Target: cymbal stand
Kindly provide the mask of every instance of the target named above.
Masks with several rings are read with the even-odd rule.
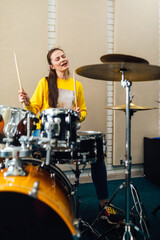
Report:
[[[130,91],[132,83],[129,81],[124,79],[124,75],[125,69],[121,71],[122,75],[121,85],[126,88],[126,135],[125,156],[125,161],[123,161],[125,166],[125,182],[120,185],[113,194],[96,218],[91,225],[92,227],[99,218],[104,209],[108,206],[110,206],[110,204],[116,195],[118,191],[125,187],[125,211],[116,207],[112,205],[112,209],[113,208],[118,211],[125,215],[125,221],[121,223],[125,225],[125,229],[123,237],[123,240],[133,240],[133,236],[131,231],[131,227],[132,228],[136,231],[143,236],[144,239],[149,239],[149,235],[147,227],[145,222],[142,216],[142,209],[137,190],[135,188],[131,182],[131,165],[132,161],[131,152],[131,117],[133,113],[130,109],[130,103],[133,97],[131,97],[131,91]],[[134,216],[130,209],[131,201],[131,192],[133,198],[134,206],[132,210],[135,208],[139,216],[141,229],[137,226],[136,226],[130,222],[130,216]],[[143,232],[144,227],[143,229],[142,223],[144,225],[147,235]],[[108,231],[102,235],[101,235],[100,239],[105,236],[108,232]],[[115,228],[114,226],[113,231]]]
[[[125,231],[123,236],[123,240],[133,240],[133,236],[131,232],[131,227],[133,227],[133,224],[131,224],[130,219],[130,215],[131,195],[131,165],[132,161],[131,152],[131,115],[130,106],[131,98],[130,100],[131,92],[131,87],[132,83],[130,81],[126,80],[125,79],[125,69],[120,70],[122,74],[121,85],[124,87],[122,88],[126,88],[126,137],[125,156],[124,164],[125,166],[125,218],[126,216],[125,223]],[[138,231],[139,230],[138,226],[137,228],[134,229]],[[139,232],[144,236],[144,235],[140,230]],[[147,235],[146,238],[148,238]]]
[[[125,201],[125,209],[126,219],[125,232],[123,238],[124,239],[128,240],[130,239],[132,240],[133,238],[133,237],[130,230],[130,200],[131,202],[130,194],[131,194],[130,190],[131,172],[131,131],[131,125],[130,106],[130,90],[132,83],[124,79],[124,71],[122,71],[122,75],[121,86],[122,84],[123,88],[126,88],[126,139],[125,154],[125,158],[126,158],[124,162],[125,166],[125,178],[126,182]]]

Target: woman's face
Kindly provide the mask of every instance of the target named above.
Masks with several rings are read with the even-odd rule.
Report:
[[[55,50],[51,55],[51,63],[50,67],[56,71],[57,72],[63,72],[69,69],[69,62],[64,52],[60,50]]]

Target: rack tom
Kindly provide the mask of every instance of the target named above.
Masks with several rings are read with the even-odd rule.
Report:
[[[24,109],[17,108],[13,107],[0,105],[0,145],[5,144],[5,141],[7,138],[9,143],[10,141],[11,145],[18,146],[20,145],[19,138],[23,135],[31,135],[33,129],[34,130],[36,127],[36,123],[38,120],[35,115],[31,112]]]
[[[43,111],[40,116],[41,122],[41,136],[43,137],[47,137],[50,139],[55,139],[54,143],[52,147],[52,151],[58,152],[60,151],[64,152],[68,151],[72,151],[75,147],[77,136],[77,130],[79,127],[79,118],[78,113],[72,110],[57,108],[51,108]]]

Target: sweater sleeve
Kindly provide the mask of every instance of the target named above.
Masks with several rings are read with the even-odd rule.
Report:
[[[41,109],[43,104],[43,97],[44,93],[43,91],[45,87],[44,84],[44,78],[40,80],[33,95],[30,100],[30,105],[25,107],[25,109],[30,111],[34,113],[36,116],[37,114]]]
[[[79,82],[79,85],[77,95],[77,105],[80,109],[81,111],[81,115],[80,122],[84,121],[87,115],[87,110],[84,97],[83,88],[82,84]]]

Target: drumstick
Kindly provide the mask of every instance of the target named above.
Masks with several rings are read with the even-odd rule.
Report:
[[[75,100],[75,106],[77,109],[77,98],[76,89],[76,85],[75,74],[75,70],[73,70],[73,76],[74,86]]]
[[[17,60],[15,50],[14,53],[14,58],[16,67],[17,75],[19,83],[20,90],[22,91],[23,87],[22,89],[22,84],[19,71]],[[25,108],[24,102],[23,104],[23,108]]]

